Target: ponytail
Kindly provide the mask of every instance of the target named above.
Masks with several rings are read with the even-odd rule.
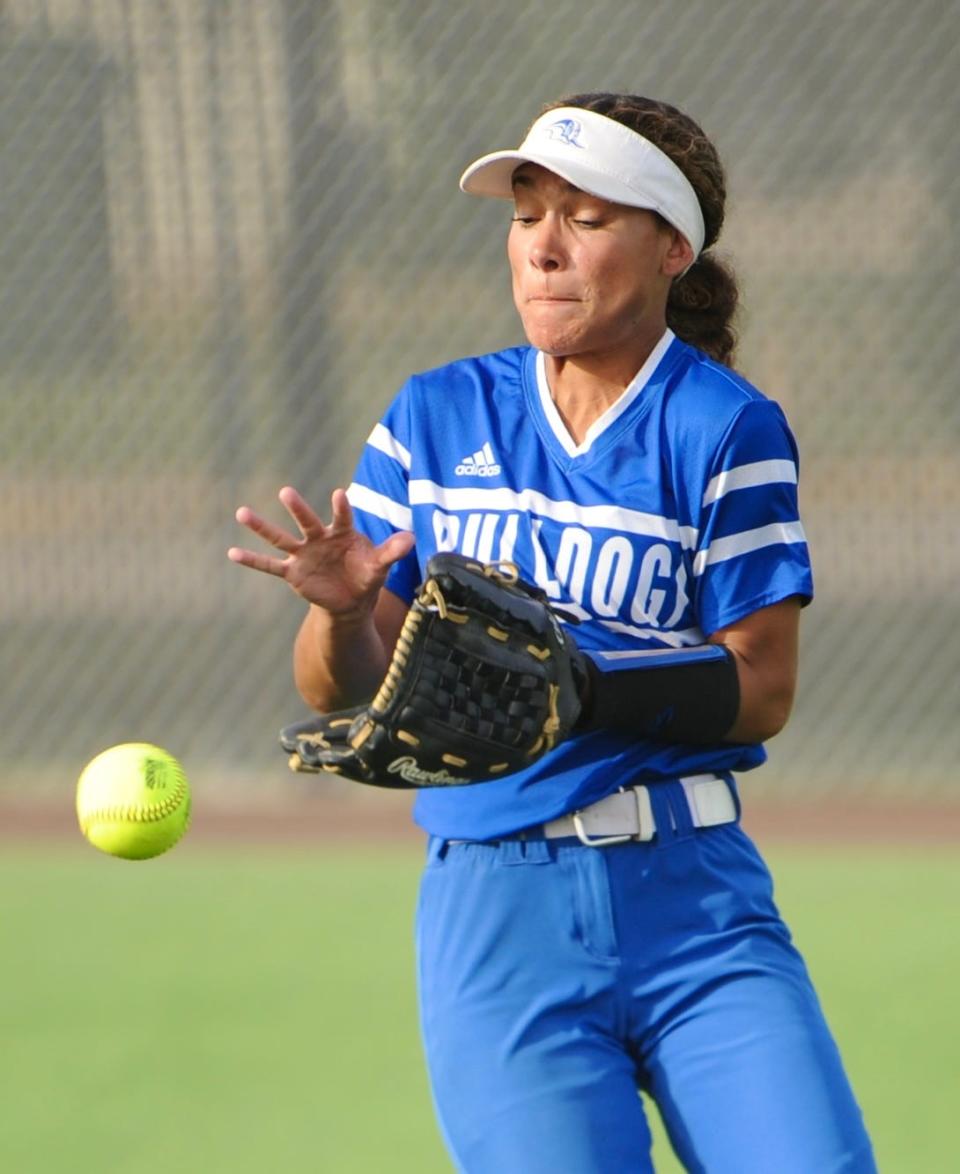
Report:
[[[737,337],[733,323],[738,304],[739,292],[733,271],[722,261],[707,252],[701,255],[690,269],[672,284],[666,307],[666,323],[681,340],[703,351],[716,361],[729,367],[733,367]]]

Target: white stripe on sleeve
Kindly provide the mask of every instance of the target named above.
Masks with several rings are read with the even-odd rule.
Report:
[[[702,504],[706,507],[727,493],[733,491],[767,484],[782,483],[796,484],[798,480],[795,462],[788,460],[767,460],[743,465],[721,472],[710,481],[705,491]]]
[[[382,452],[402,465],[405,470],[409,471],[411,467],[411,454],[383,424],[377,422],[366,442],[372,447]]]
[[[798,521],[789,523],[776,523],[714,540],[707,548],[698,552],[694,560],[694,575],[701,575],[707,566],[731,559],[772,545],[805,543],[806,539],[802,524]]]
[[[377,493],[367,487],[354,482],[348,488],[347,495],[351,505],[388,522],[400,530],[410,531],[413,527],[412,509],[400,504],[385,495]]]

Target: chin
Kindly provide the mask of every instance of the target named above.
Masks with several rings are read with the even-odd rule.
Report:
[[[520,315],[524,331],[530,344],[545,353],[560,356],[575,353],[579,347],[582,333],[568,316],[566,321],[559,315],[549,313],[532,313],[528,311]]]
[[[540,325],[524,323],[524,332],[531,346],[547,354],[557,357],[562,357],[577,353],[579,340],[571,339],[569,334],[553,330],[545,329]]]
[[[539,336],[535,333],[527,332],[527,339],[531,346],[547,355],[558,358],[563,357],[569,357],[577,353],[578,348],[572,344]]]

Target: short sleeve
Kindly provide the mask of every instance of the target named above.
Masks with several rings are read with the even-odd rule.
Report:
[[[356,529],[376,544],[381,544],[394,532],[413,530],[413,519],[409,499],[409,478],[411,462],[409,416],[406,406],[408,388],[404,387],[379,422],[374,426],[363,448],[348,495],[353,510]],[[416,549],[391,568],[385,586],[408,603],[412,600],[420,577]]]
[[[813,597],[813,579],[805,533],[798,514],[798,449],[782,411],[773,401],[760,398],[748,401],[735,415],[714,455],[701,500],[697,547],[694,557],[694,604],[706,636],[760,609],[796,595],[806,604]]]

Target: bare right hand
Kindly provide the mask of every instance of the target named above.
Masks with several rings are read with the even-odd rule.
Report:
[[[236,512],[237,521],[286,556],[280,557],[232,546],[227,555],[235,563],[285,580],[294,592],[310,603],[334,615],[346,616],[371,613],[390,567],[408,554],[414,545],[414,536],[407,532],[394,533],[378,547],[354,528],[351,506],[343,489],[334,490],[332,497],[332,522],[327,526],[294,488],[287,486],[280,490],[278,497],[299,529],[299,537],[261,517],[248,507],[240,507]]]

